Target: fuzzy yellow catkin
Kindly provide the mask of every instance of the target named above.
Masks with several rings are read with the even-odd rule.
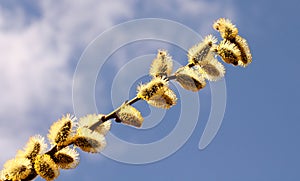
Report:
[[[220,32],[221,36],[223,39],[232,40],[236,37],[238,33],[238,29],[236,28],[234,24],[233,25],[229,19],[221,18],[219,18],[218,20],[214,22],[213,27],[216,30]]]
[[[137,127],[141,127],[144,120],[144,119],[141,114],[137,109],[132,106],[125,104],[123,104],[120,109],[116,114],[121,122],[121,123],[132,126]]]
[[[168,76],[171,74],[173,66],[173,62],[172,58],[168,53],[166,50],[158,50],[158,52],[156,58],[154,59],[150,68],[149,74],[153,77],[158,77],[158,76],[162,77],[164,76]]]
[[[76,167],[79,163],[79,156],[78,152],[74,149],[71,149],[70,147],[66,147],[54,154],[54,160],[55,162],[60,168],[65,169],[72,169]]]
[[[210,35],[207,35],[202,42],[196,45],[189,49],[188,54],[188,60],[190,64],[196,64],[209,58],[212,56],[214,56],[213,47],[212,49],[213,45],[217,42],[217,40],[214,36]]]
[[[220,43],[216,48],[216,50],[217,54],[221,57],[223,61],[229,64],[238,65],[238,63],[241,58],[241,53],[237,46],[233,43],[227,40],[224,40],[220,42]]]
[[[71,117],[70,114],[66,114],[68,115],[64,116],[59,120],[52,125],[49,131],[48,138],[52,145],[53,144],[63,145],[64,143],[65,142],[69,140],[67,139],[70,139],[72,132],[72,130],[74,123],[75,118]]]
[[[192,67],[186,66],[182,67],[177,70],[175,74],[176,78],[176,80],[184,89],[196,92],[205,87],[206,86],[206,82],[203,75],[200,73],[199,69],[199,65],[196,65]]]
[[[32,167],[31,162],[29,159],[25,158],[16,158],[9,160],[4,164],[4,168],[1,172],[0,180],[20,180],[25,179],[29,176],[32,171]]]
[[[222,58],[225,62],[229,62],[234,65],[239,65],[243,67],[245,67],[251,63],[252,61],[252,56],[247,42],[245,39],[238,35],[238,29],[233,25],[229,19],[221,18],[220,17],[213,25],[214,29],[215,29],[220,32],[221,36],[225,39],[225,42],[227,40],[232,44],[239,50],[240,54],[241,55],[237,57],[238,59],[237,61],[232,59],[228,58],[224,60],[224,54]]]
[[[27,158],[31,160],[35,160],[34,159],[37,155],[42,153],[46,151],[47,147],[47,143],[46,145],[45,140],[41,135],[35,135],[37,136],[30,137],[30,138],[25,147],[24,150],[19,150],[16,157],[19,158]]]
[[[98,153],[103,150],[106,145],[106,141],[104,136],[103,135],[89,129],[85,127],[79,127],[76,134],[73,138],[73,140],[74,144],[80,148],[82,150],[86,152],[94,153]]]
[[[79,122],[78,123],[79,127],[86,127],[88,128],[98,122],[104,115],[102,114],[89,114],[83,117],[79,118]],[[106,135],[109,131],[111,128],[112,121],[110,120],[109,120],[102,123],[98,126],[96,128],[94,131],[98,132],[99,134]]]
[[[176,105],[177,99],[176,95],[172,90],[168,88],[164,93],[165,94],[153,96],[147,103],[155,107],[161,108],[164,109],[168,109],[174,105]]]
[[[155,96],[156,95],[160,95],[164,94],[165,91],[167,87],[167,81],[160,77],[156,77],[158,78],[153,78],[149,83],[140,85],[137,89],[138,93],[137,92],[137,97],[147,101],[151,99],[151,97]]]
[[[53,160],[50,156],[51,155],[44,154],[42,155],[38,155],[35,160],[34,167],[35,170],[37,174],[41,176],[43,178],[48,181],[51,181],[55,179],[60,175],[58,166]]]
[[[204,78],[210,81],[216,81],[224,77],[225,73],[225,68],[222,63],[219,62],[216,58],[212,58],[212,59],[207,61],[203,61],[199,63],[199,68],[200,74],[201,72],[204,77]]]
[[[241,53],[240,59],[238,63],[241,66],[245,67],[251,63],[252,61],[252,57],[249,46],[248,45],[247,41],[243,38],[241,36],[237,35],[235,39],[235,43],[239,49]]]

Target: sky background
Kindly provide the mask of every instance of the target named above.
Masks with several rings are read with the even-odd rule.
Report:
[[[176,152],[169,157],[154,163],[139,165],[121,163],[110,159],[100,154],[95,155],[80,152],[81,160],[79,166],[72,170],[62,171],[57,180],[164,180],[251,181],[255,180],[292,181],[300,179],[300,141],[300,115],[299,110],[300,90],[299,71],[300,63],[297,53],[300,46],[298,35],[300,25],[297,11],[300,6],[300,2],[295,0],[280,1],[262,0],[243,1],[233,0],[194,1],[188,0],[163,1],[159,0],[145,1],[116,1],[112,0],[60,1],[0,0],[0,48],[1,52],[0,65],[0,165],[4,164],[6,160],[13,158],[18,149],[22,149],[30,136],[37,134],[46,135],[52,123],[66,113],[73,113],[72,90],[73,75],[81,55],[90,42],[103,32],[117,24],[140,18],[163,18],[179,22],[204,36],[210,33],[219,36],[211,27],[212,23],[220,17],[230,18],[238,27],[241,35],[247,39],[253,56],[253,62],[247,68],[235,67],[226,64],[226,77],[227,99],[226,110],[221,128],[213,141],[203,150],[198,150],[198,144],[208,118],[211,102],[209,86],[199,92],[201,107],[198,124],[188,141]],[[108,89],[104,90],[121,67],[135,57],[150,53],[155,54],[158,48],[168,48],[174,59],[184,64],[186,60],[185,52],[177,47],[162,42],[152,41],[134,43],[124,47],[114,54],[106,63],[95,87],[98,113],[108,113],[113,109]],[[137,143],[148,143],[162,138],[168,134],[176,124],[179,107],[175,107],[166,112],[166,117],[155,127],[145,130],[138,130],[113,123],[112,133],[122,139]],[[142,114],[146,116],[150,114],[150,108],[142,101],[135,105],[141,109]],[[134,96],[136,83],[148,77],[143,77],[134,84],[129,92],[129,98]]]

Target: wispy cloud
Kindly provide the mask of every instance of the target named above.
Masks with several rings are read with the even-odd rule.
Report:
[[[36,14],[27,7],[22,7],[16,3],[11,9],[0,5],[0,47],[1,51],[0,80],[1,84],[0,89],[1,100],[0,105],[0,134],[1,150],[0,163],[2,163],[15,153],[16,148],[20,148],[36,128],[46,131],[45,123],[51,120],[53,115],[61,115],[63,110],[67,110],[71,111],[72,105],[71,91],[72,81],[72,72],[69,67],[73,60],[73,53],[84,48],[92,39],[104,30],[123,18],[131,16],[131,2],[113,1],[108,0],[102,1],[91,0],[74,2],[68,1],[55,2],[50,0],[38,2],[38,15],[34,18],[28,21],[28,17],[31,13]],[[44,120],[46,116],[50,119]]]

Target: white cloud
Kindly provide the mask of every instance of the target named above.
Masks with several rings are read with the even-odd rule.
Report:
[[[41,1],[39,5],[41,16],[33,18],[29,24],[26,19],[30,12],[16,4],[14,9],[6,9],[0,6],[0,48],[1,52],[0,73],[0,93],[1,97],[0,108],[0,134],[1,150],[0,163],[2,163],[10,157],[14,155],[16,149],[23,147],[24,143],[28,138],[38,128],[45,132],[49,123],[53,119],[52,115],[62,115],[65,110],[71,111],[72,106],[71,89],[73,72],[70,71],[70,61],[79,61],[71,55],[78,50],[82,50],[92,39],[104,30],[116,23],[119,17],[130,17],[131,13],[130,2],[112,1],[108,0],[102,1],[91,0],[85,1],[64,1],[56,2],[50,1]],[[48,120],[38,120],[41,119],[49,116]]]

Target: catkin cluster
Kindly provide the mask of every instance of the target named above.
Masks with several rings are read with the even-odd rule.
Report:
[[[216,47],[216,51],[221,57],[224,61],[224,62],[235,65],[239,65],[244,67],[248,65],[252,62],[252,56],[248,45],[246,40],[239,35],[238,34],[238,29],[232,24],[230,20],[224,18],[220,18],[215,22],[213,26],[215,30],[219,31],[223,39],[220,44]]]
[[[169,87],[167,82],[171,79],[175,79],[184,89],[196,92],[202,89],[206,86],[206,81],[216,81],[225,76],[225,67],[217,60],[218,55],[225,63],[236,65],[239,65],[243,67],[247,66],[253,60],[247,43],[245,39],[238,35],[238,29],[228,19],[220,18],[213,25],[214,29],[220,32],[221,36],[224,39],[217,45],[217,40],[213,35],[209,35],[204,38],[203,41],[189,49],[187,55],[188,61],[186,65],[176,70],[174,74],[172,74],[173,68],[173,62],[172,58],[166,50],[159,50],[155,59],[154,59],[150,68],[149,75],[152,77],[150,82],[138,86],[137,91],[137,98],[145,100],[149,104],[159,108],[168,109],[176,104],[177,98],[175,93]],[[132,106],[124,103],[117,112],[117,117],[118,121],[132,126],[139,127],[143,124],[143,118],[138,110]]]
[[[144,120],[140,112],[132,104],[140,99],[155,107],[168,109],[175,105],[177,101],[177,97],[173,90],[169,87],[169,81],[174,80],[187,90],[197,92],[205,87],[207,81],[216,81],[225,76],[225,69],[223,65],[217,58],[220,57],[224,62],[235,66],[239,65],[245,67],[253,61],[247,41],[238,34],[238,29],[228,19],[220,18],[213,24],[213,28],[219,32],[222,38],[220,42],[212,35],[206,36],[203,41],[195,45],[188,50],[186,65],[179,68],[173,73],[173,62],[172,58],[166,50],[158,50],[157,56],[152,62],[149,72],[151,79],[148,83],[140,84],[137,88],[137,96],[130,101],[126,101],[118,108],[107,115],[101,115],[91,114],[81,118],[78,121],[73,117],[69,115],[64,116],[52,125],[49,131],[48,138],[51,145],[50,150],[46,151],[47,146],[43,137],[38,135],[30,138],[24,149],[19,151],[15,158],[6,162],[1,173],[1,180],[9,181],[32,180],[38,175],[48,181],[53,180],[58,177],[60,169],[71,169],[76,167],[79,162],[79,155],[75,148],[79,148],[83,151],[93,153],[99,153],[106,145],[105,136],[111,128],[111,118],[117,122],[136,127],[141,127]]]
[[[111,121],[107,121],[101,124],[94,130],[89,129],[89,126],[100,120],[102,115],[88,115],[79,119],[79,122],[68,114],[63,117],[52,125],[49,131],[48,138],[52,148],[46,153],[47,145],[45,142],[45,138],[39,135],[31,137],[23,150],[19,150],[15,158],[8,161],[4,164],[4,168],[1,172],[1,180],[9,180],[13,181],[26,180],[32,180],[38,175],[48,181],[56,179],[59,175],[59,169],[73,169],[79,164],[79,155],[75,148],[77,147],[86,152],[94,153],[98,153],[106,146],[105,135],[110,129]]]

